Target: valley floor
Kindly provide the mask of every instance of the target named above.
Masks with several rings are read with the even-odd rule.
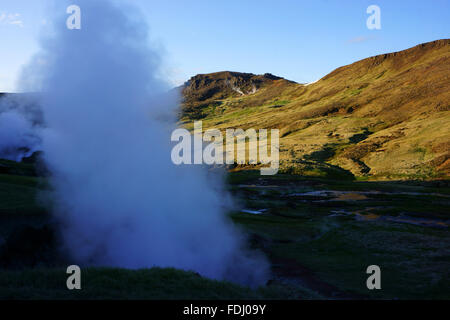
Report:
[[[53,248],[52,219],[41,203],[36,201],[36,191],[45,188],[45,179],[32,176],[32,168],[28,165],[15,165],[9,163],[1,163],[4,172],[0,176],[0,299],[243,299],[450,299],[450,240],[449,225],[450,189],[448,181],[417,182],[370,182],[320,179],[284,174],[262,177],[258,171],[243,171],[230,173],[227,187],[242,209],[230,212],[230,216],[237,226],[247,234],[249,245],[265,253],[272,265],[272,278],[266,285],[258,289],[250,289],[229,283],[205,279],[192,272],[155,268],[135,271],[109,268],[83,268],[83,290],[77,292],[66,290],[65,262]],[[368,290],[366,286],[366,268],[371,265],[381,266],[382,290]]]
[[[428,182],[362,182],[313,179],[289,175],[279,175],[263,178],[256,173],[240,172],[231,176],[231,189],[246,209],[242,212],[235,212],[232,216],[235,222],[242,226],[250,235],[253,245],[264,251],[272,262],[274,277],[273,283],[299,285],[319,293],[322,297],[332,299],[425,299],[450,298],[450,255],[449,211],[450,197],[448,182],[442,181]],[[366,268],[371,265],[380,265],[382,277],[382,289],[370,291],[366,286]]]

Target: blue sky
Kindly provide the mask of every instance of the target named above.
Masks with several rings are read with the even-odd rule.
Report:
[[[134,0],[147,17],[153,40],[165,47],[165,74],[173,84],[180,84],[195,74],[226,70],[257,73],[269,72],[298,82],[313,82],[338,67],[373,55],[405,49],[420,43],[449,37],[450,25],[450,0],[407,1],[403,0],[310,0],[270,0]],[[46,19],[46,0],[0,0],[0,91],[14,91],[16,80],[21,68],[38,49],[38,38]],[[366,21],[369,16],[366,12],[367,7],[374,4],[381,8],[381,30],[369,30],[366,26]]]

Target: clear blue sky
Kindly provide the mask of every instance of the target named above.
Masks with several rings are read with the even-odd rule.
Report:
[[[299,82],[313,82],[338,67],[377,54],[405,49],[420,43],[450,37],[450,0],[313,0],[309,1],[291,0],[133,0],[135,4],[142,8],[147,17],[153,39],[166,48],[166,74],[174,84],[180,84],[193,75],[224,70],[258,73],[269,72]],[[38,50],[38,35],[45,21],[46,0],[0,0],[0,91],[14,91],[16,79],[21,67]],[[381,7],[381,30],[369,30],[366,26],[367,15],[366,10],[371,3]]]

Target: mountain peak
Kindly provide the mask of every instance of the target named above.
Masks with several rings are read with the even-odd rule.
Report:
[[[182,87],[182,92],[186,102],[200,101],[204,101],[212,99],[221,99],[229,97],[236,97],[248,95],[256,93],[262,88],[276,81],[288,81],[280,77],[267,73],[261,75],[257,75],[250,73],[245,73],[229,71],[223,71],[207,74],[201,74],[191,77]]]

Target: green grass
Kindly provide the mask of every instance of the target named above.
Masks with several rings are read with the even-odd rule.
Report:
[[[297,243],[277,245],[272,249],[276,255],[286,256],[295,259],[315,271],[321,279],[342,289],[375,298],[392,299],[396,298],[409,299],[424,299],[450,298],[450,292],[444,288],[449,288],[450,280],[446,271],[449,265],[443,261],[436,262],[445,258],[445,251],[448,247],[448,236],[446,240],[446,246],[439,243],[442,239],[438,236],[426,236],[416,232],[411,233],[409,229],[421,229],[407,226],[390,227],[343,221],[317,239],[304,243]],[[369,292],[365,286],[365,269],[372,264],[379,265],[382,270],[382,291]],[[422,243],[412,244],[418,240],[424,241]],[[431,256],[435,256],[432,260],[428,260]]]
[[[252,289],[223,281],[217,281],[203,278],[192,272],[187,272],[170,268],[156,268],[136,270],[129,270],[110,268],[82,268],[81,275],[81,290],[68,290],[66,286],[67,275],[64,269],[40,269],[16,271],[0,271],[0,299],[59,299],[63,300],[72,299],[156,299],[161,300],[170,299],[206,299],[210,300],[221,299],[272,299],[307,298],[318,297],[314,293],[296,288],[282,287],[277,285]]]
[[[18,176],[10,175],[0,175],[0,218],[4,215],[39,215],[45,213],[45,210],[37,199],[37,191],[39,186],[43,185],[43,180],[35,177]]]
[[[364,90],[362,89],[353,89],[355,90],[350,90],[350,95],[353,96],[358,95]]]
[[[270,256],[293,259],[302,265],[314,271],[319,279],[342,290],[370,298],[385,299],[450,299],[450,281],[447,270],[450,266],[450,262],[446,253],[450,248],[450,239],[448,233],[442,230],[426,230],[422,227],[396,224],[392,225],[381,223],[358,222],[348,218],[327,218],[320,217],[306,219],[289,219],[285,217],[257,218],[245,215],[241,217],[234,217],[237,222],[246,226],[248,230],[270,240],[270,247],[266,250]],[[379,265],[382,270],[383,291],[368,291],[365,285],[367,267],[373,264]]]
[[[433,182],[379,182],[316,178],[281,173],[277,175],[261,177],[258,170],[233,172],[228,175],[227,182],[229,190],[238,204],[245,208],[267,209],[264,215],[253,215],[235,211],[229,214],[235,225],[245,233],[251,246],[262,251],[281,270],[289,266],[276,261],[290,261],[310,270],[315,283],[331,285],[339,291],[362,298],[375,299],[450,299],[449,268],[450,235],[447,229],[441,229],[383,221],[358,221],[352,216],[329,216],[335,210],[345,210],[351,212],[366,210],[381,216],[396,216],[406,213],[411,216],[433,219],[449,220],[448,210],[450,189]],[[65,285],[67,277],[64,269],[43,268],[33,269],[0,271],[0,299],[317,299],[332,298],[300,276],[287,277],[275,272],[270,285],[252,289],[227,282],[202,278],[194,273],[179,270],[157,268],[138,270],[129,270],[109,268],[82,268],[82,291],[68,291]],[[41,178],[13,175],[0,175],[0,243],[16,228],[24,225],[39,226],[48,224],[50,217],[44,207],[36,200],[36,196],[45,185],[45,180]],[[310,192],[315,190],[360,191],[378,191],[382,193],[371,195],[364,201],[320,201],[316,197],[288,196],[294,193]],[[382,291],[368,291],[365,285],[367,265],[378,264],[382,271]],[[422,195],[393,194],[399,192],[416,192]]]
[[[266,184],[278,184],[278,193],[272,193],[265,189],[258,197],[253,193],[251,200],[246,199],[247,193],[241,194],[247,207],[268,209],[266,216],[235,213],[231,216],[235,222],[260,240],[254,245],[263,249],[271,259],[292,259],[302,266],[314,271],[315,276],[321,281],[334,286],[345,292],[372,299],[450,299],[450,280],[448,272],[450,265],[448,254],[450,250],[450,235],[447,229],[441,229],[382,221],[357,221],[351,216],[328,217],[335,210],[357,211],[366,209],[381,216],[406,214],[423,218],[449,220],[449,199],[441,196],[425,195],[421,196],[394,194],[382,194],[374,195],[363,201],[333,202],[314,202],[313,198],[305,202],[282,196],[294,192],[304,192],[314,190],[337,190],[395,192],[408,192],[429,193],[440,191],[448,194],[448,189],[441,189],[417,183],[392,182],[359,182],[319,179],[313,180],[296,176],[289,180],[288,175],[280,177],[268,177]],[[382,272],[382,291],[368,291],[365,285],[367,277],[365,271],[368,266],[373,264],[380,265]],[[243,179],[243,173],[235,173],[236,178]]]
[[[25,176],[8,175],[0,174],[0,243],[16,229],[25,226],[39,226],[43,225],[49,221],[50,217],[47,210],[44,205],[39,199],[39,192],[40,188],[45,186],[45,180],[41,178]]]
[[[9,174],[27,176],[34,176],[35,174],[35,168],[32,164],[24,163],[20,163],[13,161],[8,160],[0,159],[0,174]]]

